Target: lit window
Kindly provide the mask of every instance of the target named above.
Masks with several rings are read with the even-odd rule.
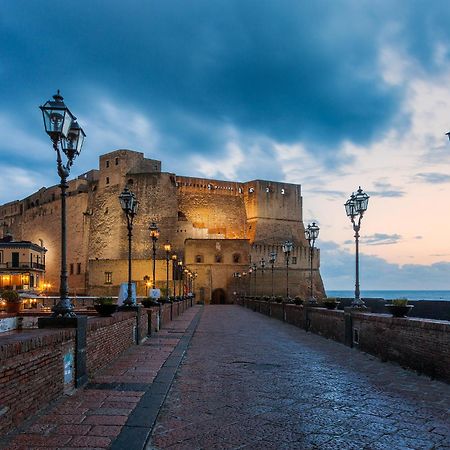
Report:
[[[112,284],[112,272],[105,272],[105,284]]]

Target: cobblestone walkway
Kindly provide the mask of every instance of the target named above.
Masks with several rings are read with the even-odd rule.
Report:
[[[450,386],[416,374],[389,363],[383,363],[374,357],[237,306],[207,306],[167,398],[161,410],[147,449],[214,449],[219,448],[272,449],[450,449]]]

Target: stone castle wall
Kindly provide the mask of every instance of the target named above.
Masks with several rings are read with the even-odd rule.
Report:
[[[126,150],[118,150],[99,157],[99,170],[92,170],[69,182],[69,195],[67,199],[67,230],[68,242],[67,257],[70,290],[79,294],[88,293],[91,287],[96,293],[102,291],[97,283],[105,273],[90,273],[96,266],[100,271],[101,263],[91,265],[91,261],[126,261],[128,253],[126,220],[117,197],[127,184],[139,200],[139,210],[134,222],[132,254],[134,260],[150,260],[153,253],[148,228],[152,220],[157,223],[161,232],[157,249],[157,260],[166,258],[162,246],[168,240],[180,258],[184,258],[186,239],[245,239],[250,246],[249,260],[258,264],[262,257],[268,261],[270,251],[278,251],[276,266],[282,269],[285,265],[281,245],[288,238],[294,242],[291,264],[291,270],[299,269],[297,285],[305,278],[300,273],[309,267],[309,250],[304,237],[301,190],[299,185],[260,180],[242,183],[181,176],[161,171],[161,162],[145,158],[142,153]],[[38,242],[42,239],[47,251],[46,281],[51,283],[55,292],[59,284],[60,250],[60,190],[58,186],[41,189],[25,199],[0,206],[0,221],[14,238]],[[219,275],[220,267],[212,269],[223,288],[230,290],[232,268]],[[318,250],[314,257],[318,290],[324,291],[318,270],[320,256]],[[211,292],[213,287],[205,274],[206,291]],[[111,291],[111,286],[103,286],[104,294]]]

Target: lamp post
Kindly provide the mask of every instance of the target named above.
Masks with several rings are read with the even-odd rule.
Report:
[[[171,244],[167,241],[164,245],[164,249],[166,253],[166,296],[167,302],[169,299],[169,265],[171,248]]]
[[[182,287],[183,279],[183,261],[180,259],[177,264],[178,266],[178,276],[180,277],[179,280],[179,297],[181,298]]]
[[[355,297],[352,303],[352,307],[360,308],[364,308],[366,307],[363,301],[360,297],[359,272],[359,234],[361,222],[364,214],[367,209],[368,205],[369,196],[361,190],[360,186],[357,192],[352,194],[345,204],[346,213],[348,217],[350,217],[353,227],[354,232],[356,252],[355,267],[356,271],[355,284]]]
[[[252,296],[252,277],[253,269],[251,265],[248,270],[249,282],[249,296]]]
[[[151,239],[152,241],[152,258],[153,262],[152,271],[153,276],[152,281],[152,289],[155,289],[156,285],[156,243],[159,237],[160,232],[158,227],[156,223],[152,222],[149,227]]]
[[[57,170],[60,178],[61,198],[61,262],[60,285],[60,298],[58,302],[52,309],[53,313],[53,317],[74,317],[73,306],[69,298],[66,255],[67,250],[66,239],[66,200],[68,184],[67,179],[70,173],[70,169],[75,159],[80,153],[86,135],[77,122],[75,117],[63,102],[63,98],[58,90],[53,99],[48,101],[43,105],[39,107],[42,111],[45,129],[53,144],[53,148],[56,152]],[[63,165],[61,150],[67,160]]]
[[[175,300],[176,296],[176,290],[175,275],[177,267],[177,254],[175,253],[171,255],[172,265],[172,269],[173,277],[172,275],[173,281],[173,300]]]
[[[255,263],[253,263],[252,266],[254,277],[254,295],[256,296],[258,295],[257,284],[257,264]]]
[[[261,273],[261,295],[265,294],[264,293],[264,272],[266,264],[265,258],[263,256],[260,261]]]
[[[291,241],[287,240],[282,245],[282,249],[285,255],[286,267],[286,295],[287,301],[289,298],[289,269],[290,255],[292,251],[293,247],[293,243]]]
[[[246,284],[245,280],[247,275],[247,272],[244,271],[242,274],[243,282],[243,290],[244,298],[245,298],[247,293],[246,290],[247,290],[246,288]]]
[[[277,257],[277,253],[275,252],[271,252],[269,255],[269,262],[271,265],[271,293],[272,299],[274,296],[274,265]]]
[[[136,199],[135,194],[128,189],[126,186],[119,196],[119,200],[122,208],[126,216],[127,221],[128,239],[128,276],[127,297],[125,301],[123,302],[123,306],[128,307],[133,305],[132,293],[131,268],[131,258],[132,236],[133,220],[137,213],[138,207],[138,202]]]
[[[183,297],[184,295],[185,287],[188,292],[189,290],[189,270],[186,268],[184,268],[183,272],[184,276],[183,291]]]
[[[320,229],[316,223],[312,221],[305,230],[305,237],[308,242],[310,251],[310,296],[308,302],[311,305],[316,305],[317,301],[313,294],[313,264],[314,248],[316,239],[318,238]]]

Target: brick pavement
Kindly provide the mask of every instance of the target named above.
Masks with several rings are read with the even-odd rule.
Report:
[[[214,449],[218,448],[271,449],[424,449],[450,449],[450,386],[406,370],[396,365],[382,362],[374,357],[238,306],[218,306],[206,306],[200,323],[166,400],[160,412],[147,449]]]
[[[177,348],[186,335],[186,331],[201,308],[197,306],[189,309],[181,316],[176,318],[157,334],[146,340],[142,345],[131,347],[112,364],[98,374],[85,388],[77,390],[73,395],[66,396],[37,416],[32,418],[19,430],[12,435],[0,440],[0,448],[19,450],[48,448],[67,449],[100,449],[109,448],[132,431],[134,436],[138,435],[129,422],[141,408],[144,399],[148,399],[155,404],[155,396],[151,389],[155,387],[159,374],[164,372],[167,361],[172,360]],[[139,449],[143,447],[153,423],[146,427],[146,433],[139,435],[140,443]],[[162,403],[166,393],[156,399]],[[166,391],[170,387],[171,379],[166,384]],[[180,362],[184,351],[179,356]],[[160,407],[159,403],[154,418]]]

